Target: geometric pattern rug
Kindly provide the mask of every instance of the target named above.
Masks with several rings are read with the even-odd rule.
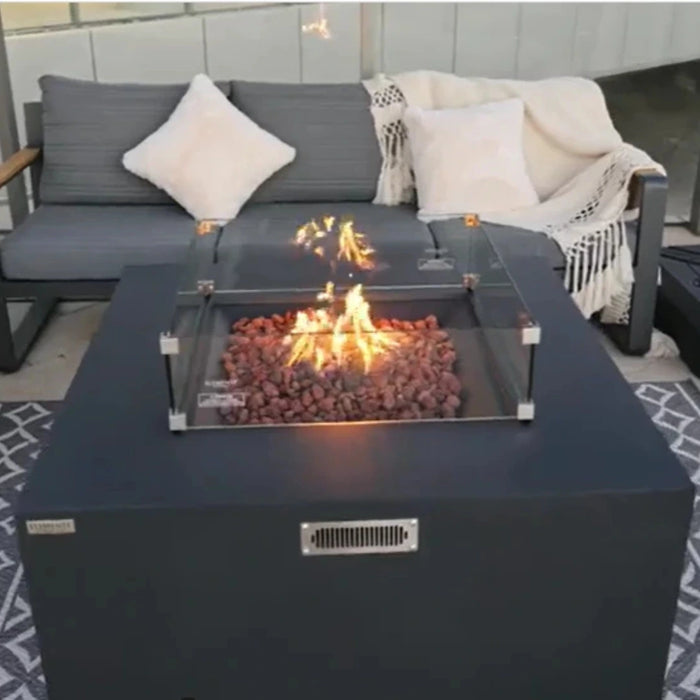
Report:
[[[13,513],[15,503],[29,471],[50,434],[53,413],[60,404],[56,402],[25,402],[21,403],[0,403],[0,700],[47,700],[46,687],[21,564],[18,553]],[[696,496],[694,516],[687,548],[686,558],[669,656],[663,700],[700,700],[700,498]],[[700,391],[689,381],[677,383],[644,383],[631,386],[656,426],[661,432],[695,484],[700,486]]]

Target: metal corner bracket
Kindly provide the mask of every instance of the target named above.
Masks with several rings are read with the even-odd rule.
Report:
[[[468,290],[474,290],[478,286],[480,279],[480,275],[476,273],[465,273],[462,278],[463,286]]]
[[[197,283],[197,289],[198,293],[204,296],[211,296],[215,289],[214,280],[199,280]]]
[[[171,410],[170,409],[168,416],[169,429],[173,432],[182,432],[187,430],[186,414],[182,413],[177,413]]]
[[[520,421],[531,421],[534,419],[535,411],[535,407],[534,402],[530,401],[528,402],[522,402],[518,403],[517,410],[517,419]]]
[[[169,332],[161,332],[159,339],[160,351],[162,355],[175,355],[179,354],[179,340],[176,336],[172,336]]]
[[[522,345],[538,345],[541,341],[541,327],[538,325],[533,323],[523,327],[521,330]]]

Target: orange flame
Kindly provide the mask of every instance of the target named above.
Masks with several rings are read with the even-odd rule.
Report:
[[[284,342],[293,343],[287,365],[289,366],[305,360],[313,363],[317,372],[330,362],[335,362],[338,366],[351,364],[358,355],[365,373],[369,372],[376,357],[385,353],[397,344],[391,334],[377,329],[371,319],[369,302],[364,299],[361,284],[353,287],[347,292],[344,302],[344,311],[340,314],[336,314],[333,309],[312,309],[298,312],[292,330]],[[319,300],[334,302],[333,284],[328,282],[325,291],[318,295]]]
[[[347,219],[340,221],[337,227],[336,236],[331,236],[336,219],[332,216],[326,216],[322,218],[323,226],[319,225],[315,219],[303,225],[297,230],[294,240],[295,245],[299,246],[323,259],[329,258],[332,266],[338,261],[343,260],[355,265],[362,270],[371,270],[375,268],[374,256],[376,251],[370,244],[367,236],[363,233],[355,230],[353,219]],[[335,245],[338,250],[328,250]]]

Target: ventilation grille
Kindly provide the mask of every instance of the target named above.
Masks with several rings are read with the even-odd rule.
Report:
[[[323,555],[340,555],[407,552],[415,552],[418,548],[418,519],[402,519],[398,520],[374,520],[301,523],[301,553],[306,556]]]

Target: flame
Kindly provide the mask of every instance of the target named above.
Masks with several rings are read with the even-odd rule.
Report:
[[[302,25],[302,33],[314,33],[324,39],[330,39],[332,36],[328,25],[328,21],[325,15],[324,7],[323,3],[320,3],[319,8],[319,18],[307,24]]]
[[[339,222],[335,236],[332,236],[336,218],[332,216],[325,216],[322,220],[323,227],[319,225],[315,219],[303,225],[297,230],[294,240],[294,244],[314,254],[323,259],[329,259],[333,268],[337,261],[345,261],[355,265],[361,270],[371,270],[375,268],[374,256],[376,251],[370,244],[367,235],[355,230],[353,219],[345,219]]]
[[[344,259],[357,265],[360,269],[369,270],[374,268],[373,256],[375,251],[369,244],[366,236],[362,233],[354,231],[354,225],[352,220],[346,220],[339,225],[339,250],[337,256],[339,260]]]
[[[369,302],[363,298],[361,283],[348,290],[344,300],[344,311],[337,315],[332,307],[334,300],[334,285],[329,281],[324,292],[320,292],[317,299],[330,302],[329,308],[311,309],[298,312],[292,330],[284,341],[292,344],[287,367],[302,361],[312,362],[317,372],[330,362],[334,362],[338,365],[350,365],[358,354],[365,373],[369,372],[375,359],[384,354],[397,344],[391,334],[377,329],[371,319]]]

